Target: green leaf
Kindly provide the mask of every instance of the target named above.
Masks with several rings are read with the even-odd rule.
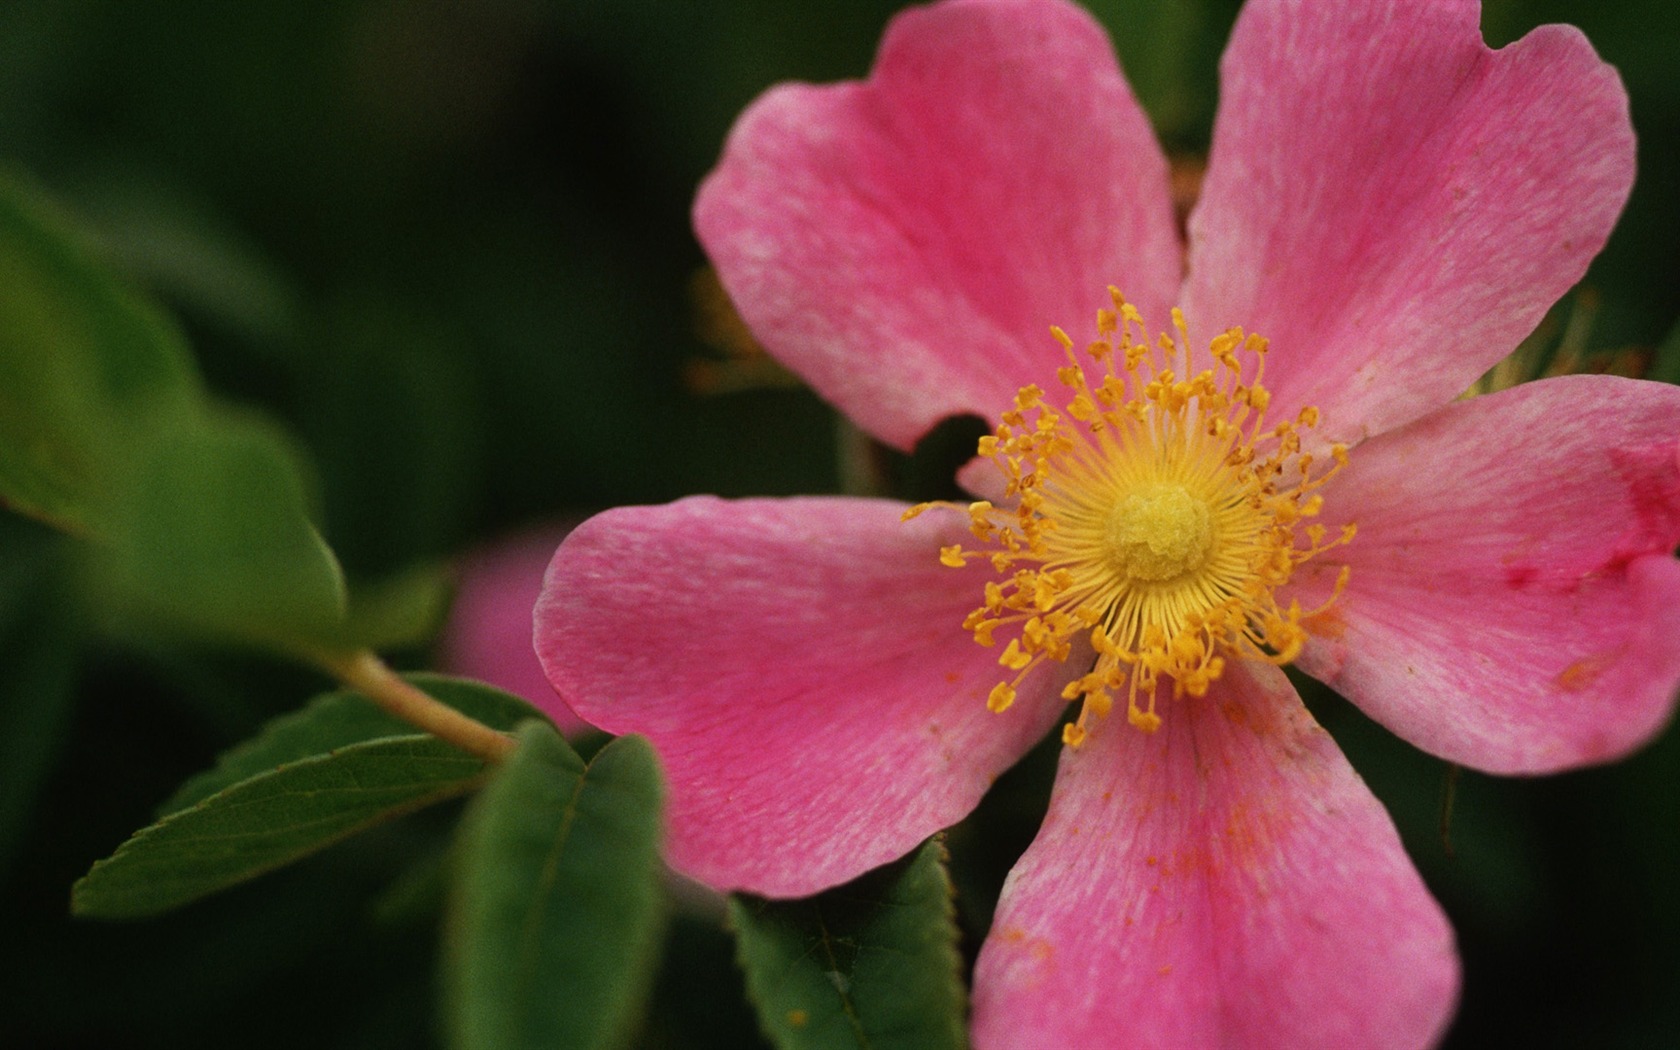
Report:
[[[0,520],[0,605],[0,663],[0,879],[4,878],[30,820],[39,788],[58,757],[71,720],[77,667],[82,649],[82,626],[63,589],[63,539],[16,518]]]
[[[157,434],[137,452],[135,465],[116,502],[104,563],[110,592],[118,607],[145,623],[291,650],[332,642],[342,630],[346,601],[342,571],[309,518],[301,459],[281,432],[257,419],[225,412],[208,413]]]
[[[136,918],[160,913],[289,863],[372,826],[474,789],[483,781],[484,763],[428,735],[383,738],[347,746],[327,754],[313,756],[240,782],[135,834],[107,859],[98,862],[72,889],[72,913],[83,917]]]
[[[287,276],[265,252],[265,247],[249,237],[207,195],[190,192],[181,184],[151,177],[126,165],[96,172],[76,184],[75,206],[96,224],[100,243],[120,268],[192,317],[268,353],[295,340],[304,312],[300,295]]]
[[[395,737],[415,739],[415,727],[389,714],[352,690],[340,690],[318,696],[305,707],[269,722],[256,736],[221,755],[215,767],[189,779],[158,810],[160,818],[189,807],[249,779],[278,770],[282,766],[322,756],[351,745]],[[428,673],[412,673],[402,677],[436,699],[493,728],[510,732],[521,723],[543,716],[525,700],[479,682]]]
[[[1680,322],[1676,322],[1655,352],[1648,375],[1650,379],[1664,382],[1680,384]]]
[[[1156,0],[1093,0],[1085,6],[1107,26],[1124,66],[1128,82],[1163,140],[1169,144],[1192,135],[1196,126],[1211,116],[1213,79],[1209,72],[1227,35],[1218,14],[1206,0],[1175,0],[1167,4]]]
[[[445,981],[452,1010],[453,1045],[469,1050],[546,1046],[596,1048],[618,1046],[626,1039],[653,974],[655,943],[662,916],[657,848],[662,790],[652,749],[639,737],[625,737],[608,744],[587,767],[549,725],[531,724],[519,731],[520,746],[474,803],[461,829],[456,890],[451,905]]]
[[[459,322],[437,312],[437,304],[392,300],[384,289],[341,289],[323,309],[311,334],[313,369],[330,372],[330,380],[305,384],[296,408],[298,426],[320,458],[325,503],[323,519],[345,564],[357,575],[387,576],[456,546],[486,489],[476,466],[485,458],[485,421],[478,416],[480,375],[468,370],[463,345],[478,345],[482,363],[496,358],[487,333],[458,331]]]
[[[307,514],[301,461],[282,434],[258,421],[208,407],[185,341],[163,312],[122,286],[81,242],[73,226],[17,179],[0,175],[0,436],[0,499],[17,509],[74,531],[107,539],[101,590],[145,622],[160,621],[201,634],[293,649],[341,641],[346,602],[341,572]]]
[[[424,564],[372,585],[357,587],[351,590],[347,621],[341,635],[347,644],[377,649],[417,644],[431,639],[443,622],[453,587],[452,572],[442,565]]]
[[[955,925],[943,843],[935,837],[911,857],[810,899],[774,902],[746,896],[732,897],[728,912],[737,936],[739,958],[766,1037],[783,1050],[893,1050],[933,1050],[965,1046],[965,998],[959,970]]]
[[[150,303],[121,286],[85,246],[71,224],[17,177],[0,173],[0,343],[0,500],[25,513],[78,532],[99,532],[109,483],[126,473],[126,462],[136,440],[188,412],[200,402],[200,383],[183,339],[170,321]]]

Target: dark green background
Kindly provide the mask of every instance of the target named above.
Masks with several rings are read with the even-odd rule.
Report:
[[[780,387],[704,396],[684,383],[685,366],[715,354],[695,336],[687,287],[703,260],[688,228],[688,204],[736,112],[773,81],[861,76],[894,3],[855,0],[819,6],[778,0],[375,0],[256,3],[9,0],[0,4],[0,163],[31,175],[76,213],[118,269],[181,316],[214,389],[285,421],[313,455],[322,526],[354,580],[368,580],[562,514],[705,491],[734,495],[834,491],[839,483],[834,415],[808,392]],[[296,706],[327,683],[258,657],[115,640],[88,612],[74,545],[30,522],[0,517],[0,806],[0,1039],[26,1046],[418,1046],[434,1041],[439,869],[455,811],[421,814],[292,869],[150,924],[73,923],[65,916],[69,884],[144,822],[175,786],[270,715]],[[1645,1046],[1680,1042],[1680,735],[1617,767],[1534,781],[1461,776],[1449,853],[1437,825],[1445,771],[1328,696],[1313,704],[1389,809],[1460,934],[1467,982],[1451,1045]],[[1642,144],[1636,197],[1589,281],[1601,300],[1589,347],[1656,346],[1680,314],[1679,18],[1668,0],[1490,2],[1483,27],[1497,45],[1546,20],[1579,24],[1627,80]],[[1238,5],[1230,0],[1109,0],[1096,6],[1170,148],[1204,149],[1216,94],[1215,61]],[[707,919],[678,918],[643,1044],[734,1047],[753,1036],[726,940]],[[950,845],[972,953],[1004,870],[1031,834],[1054,757],[1047,747],[1014,772]],[[915,496],[944,460],[931,452],[890,471]]]

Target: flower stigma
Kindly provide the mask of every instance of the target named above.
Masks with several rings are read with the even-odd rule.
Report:
[[[1304,612],[1296,600],[1281,608],[1274,596],[1300,563],[1353,540],[1355,525],[1345,525],[1333,539],[1314,519],[1324,503],[1317,490],[1348,462],[1345,445],[1331,445],[1325,465],[1302,447],[1301,432],[1317,425],[1318,409],[1306,406],[1291,420],[1267,424],[1268,392],[1262,384],[1268,341],[1233,327],[1214,338],[1208,346],[1212,367],[1192,374],[1187,321],[1173,309],[1173,330],[1151,343],[1139,311],[1111,287],[1113,308],[1098,311],[1098,338],[1080,352],[1061,328],[1051,329],[1068,358],[1057,379],[1072,394],[1058,411],[1037,385],[1025,386],[978,449],[1004,475],[1004,506],[983,500],[964,506],[979,547],[945,546],[939,560],[952,568],[987,559],[998,575],[962,626],[983,646],[995,646],[1000,631],[1009,638],[997,662],[1013,675],[992,688],[987,707],[998,713],[1012,705],[1020,682],[1044,660],[1066,661],[1083,636],[1095,655],[1090,670],[1063,688],[1064,700],[1083,700],[1078,718],[1064,726],[1063,741],[1076,748],[1123,694],[1130,724],[1147,733],[1160,728],[1156,696],[1169,682],[1173,699],[1203,696],[1233,657],[1285,664],[1297,657],[1307,637],[1302,621],[1327,609],[1347,585],[1345,565],[1324,605]],[[924,503],[905,511],[907,520],[938,504]]]

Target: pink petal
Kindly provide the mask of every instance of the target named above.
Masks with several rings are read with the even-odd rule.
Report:
[[[1190,221],[1191,271],[1183,305],[1199,334],[1239,324],[1272,340],[1268,374],[1280,417],[1310,403],[1325,411],[1320,436],[1351,442],[1403,423],[1450,400],[1535,328],[1547,307],[1579,279],[1604,243],[1628,194],[1634,174],[1634,145],[1626,95],[1613,68],[1600,61],[1584,36],[1569,26],[1545,26],[1495,53],[1480,41],[1476,0],[1430,2],[1251,0],[1242,11],[1222,67],[1222,102],[1200,206]]]
[[[1268,665],[1242,662],[1227,670],[1206,697],[1170,704],[1156,734],[1140,733],[1116,717],[1099,724],[1082,749],[1065,751],[1045,825],[1010,877],[976,968],[973,1027],[976,1047],[1417,1047],[1440,1035],[1456,998],[1458,971],[1449,925],[1405,855],[1394,826],[1325,732],[1312,721],[1282,674]]]
[[[532,641],[533,613],[547,564],[575,522],[567,521],[519,534],[468,554],[459,565],[459,586],[440,640],[439,667],[448,673],[478,679],[528,700],[550,716],[563,733],[570,735],[589,728],[556,696],[538,660]]]
[[[1048,385],[1064,359],[1048,328],[1055,323],[1078,335],[1090,331],[1113,283],[1147,307],[1164,309],[1182,272],[1164,158],[1120,71],[1108,39],[1087,13],[1061,0],[963,0],[906,10],[890,23],[869,81],[819,87],[791,84],[773,88],[741,115],[720,162],[701,188],[693,213],[697,233],[747,324],[766,347],[860,425],[887,443],[906,449],[938,419],[965,411],[994,419],[1029,380]]]
[[[1300,578],[1302,605],[1317,604],[1342,562],[1352,567],[1347,591],[1326,614],[1309,623],[1315,634],[1299,663],[1415,745],[1456,762],[1495,772],[1542,772],[1619,757],[1654,734],[1669,716],[1680,675],[1680,569],[1670,554],[1680,539],[1680,387],[1599,376],[1576,376],[1538,382],[1454,405],[1354,449],[1349,468],[1324,490],[1327,523],[1355,520],[1360,529],[1353,543],[1307,564]]]
[[[995,777],[1046,732],[1061,712],[1060,680],[1044,672],[1007,713],[991,714],[985,699],[1002,674],[995,651],[977,646],[960,622],[980,601],[989,565],[953,570],[938,563],[939,546],[967,539],[966,516],[934,512],[901,524],[901,503],[843,498],[725,501],[700,496],[665,506],[613,509],[582,524],[556,553],[536,612],[538,652],[556,689],[584,718],[613,733],[643,733],[662,758],[669,794],[667,858],[674,868],[715,888],[797,897],[846,881],[909,850],[928,835],[966,816]]]

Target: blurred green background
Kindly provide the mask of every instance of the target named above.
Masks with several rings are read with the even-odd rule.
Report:
[[[894,2],[859,0],[821,5],[774,0],[298,0],[264,3],[3,0],[0,4],[0,164],[35,178],[76,216],[113,266],[180,316],[214,390],[284,421],[314,458],[321,524],[353,580],[374,579],[562,515],[704,491],[733,495],[837,491],[852,439],[812,394],[732,359],[699,335],[692,286],[703,259],[687,225],[688,205],[736,113],[771,82],[862,76]],[[439,872],[454,812],[426,813],[354,840],[308,862],[155,922],[115,926],[67,919],[68,886],[214,755],[327,685],[310,674],[260,657],[112,638],[77,585],[77,546],[38,524],[0,516],[0,787],[0,1041],[9,1046],[426,1046],[435,1042]],[[1446,769],[1400,744],[1333,697],[1313,696],[1316,711],[1393,813],[1412,854],[1457,926],[1466,966],[1464,1002],[1449,1045],[1646,1046],[1680,1044],[1680,734],[1615,767],[1534,781],[1458,776],[1448,848],[1439,824]],[[1668,0],[1501,0],[1486,5],[1483,30],[1496,45],[1548,20],[1577,23],[1626,79],[1641,140],[1636,197],[1589,280],[1596,304],[1585,350],[1654,349],[1680,316],[1680,16]],[[1216,96],[1215,67],[1237,0],[1109,0],[1094,4],[1169,149],[1191,156],[1206,147]],[[725,937],[708,917],[676,919],[641,1045],[734,1048],[756,1039]],[[1033,832],[1055,754],[1041,748],[951,840],[968,951],[975,949],[1004,870]],[[902,496],[922,496],[953,454],[948,447],[885,463]]]

